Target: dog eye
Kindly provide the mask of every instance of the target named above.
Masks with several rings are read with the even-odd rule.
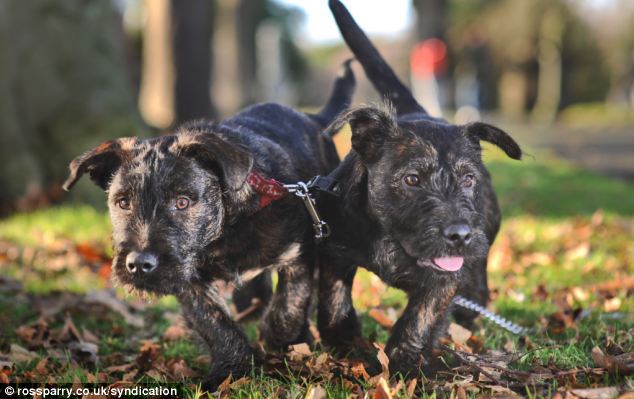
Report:
[[[124,197],[125,198],[121,198],[117,201],[117,205],[123,210],[129,210],[131,209],[131,205],[129,199]]]
[[[410,186],[419,186],[420,182],[420,179],[418,175],[414,174],[411,174],[404,176],[404,180],[407,185]]]
[[[475,176],[472,174],[468,174],[464,176],[462,181],[461,184],[463,188],[472,188],[475,183]]]
[[[175,205],[176,209],[181,210],[183,210],[189,207],[190,203],[190,199],[184,196],[181,196],[177,198]]]

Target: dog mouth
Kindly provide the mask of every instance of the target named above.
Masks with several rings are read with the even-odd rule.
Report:
[[[464,263],[464,258],[459,256],[448,256],[446,257],[442,257],[431,259],[425,259],[421,258],[417,260],[417,265],[422,267],[426,267],[431,266],[438,270],[449,272],[456,272],[461,269]]]

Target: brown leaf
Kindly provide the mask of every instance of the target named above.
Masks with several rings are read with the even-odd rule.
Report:
[[[385,352],[384,351],[384,347],[377,343],[372,344],[374,345],[377,350],[377,358],[382,368],[382,375],[385,379],[389,379],[389,359]]]
[[[408,398],[412,398],[414,396],[416,388],[417,383],[417,379],[415,378],[408,383],[407,388],[407,392],[406,390],[407,396]]]
[[[160,372],[159,371],[155,369],[153,369],[146,371],[145,374],[146,375],[156,380],[162,381],[162,376]]]
[[[181,339],[187,337],[189,332],[185,326],[179,323],[170,326],[166,329],[163,335],[163,339],[167,341],[172,341]]]
[[[158,357],[159,353],[160,346],[152,341],[144,341],[141,345],[140,349],[140,353],[135,360],[138,367],[142,370],[148,370],[154,368],[154,363]]]
[[[598,366],[604,368],[609,372],[613,374],[618,373],[622,375],[626,375],[632,373],[634,370],[634,358],[633,360],[634,353],[629,353],[617,356],[612,356],[604,354],[600,348],[594,347],[591,352],[594,363]]]
[[[350,369],[351,372],[354,377],[358,379],[362,379],[363,381],[367,381],[370,377],[365,368],[363,363],[361,362],[356,362]]]
[[[468,341],[472,334],[472,332],[460,325],[455,323],[451,323],[448,329],[448,333],[453,341],[453,342],[458,344],[463,345]]]
[[[290,350],[287,355],[293,361],[301,361],[304,357],[312,356],[312,352],[309,347],[307,343],[298,343],[300,344],[291,345]]]
[[[110,374],[110,373],[121,372],[125,372],[131,369],[134,365],[135,364],[130,363],[128,364],[118,365],[107,367],[104,371]]]
[[[385,378],[381,377],[380,378],[377,384],[373,395],[373,399],[391,399],[392,397],[388,384]]]
[[[307,389],[307,393],[305,397],[305,399],[322,399],[326,398],[327,394],[326,390],[318,384],[316,385],[312,385]]]
[[[372,318],[382,327],[389,330],[393,327],[395,321],[390,318],[385,312],[376,308],[372,308],[367,314]]]
[[[99,350],[98,346],[92,343],[86,342],[71,342],[68,346],[72,356],[76,361],[82,364],[93,367],[97,365],[99,360],[97,355]]]
[[[86,328],[82,328],[82,337],[84,341],[96,344],[99,344],[100,341],[98,337]]]
[[[35,372],[41,375],[45,375],[49,372],[47,370],[48,358],[42,358],[37,364],[34,369]]]
[[[17,363],[24,362],[28,362],[38,358],[37,354],[26,349],[16,344],[10,344],[10,350],[9,357],[12,361]]]
[[[616,398],[619,394],[619,390],[615,387],[605,387],[601,388],[581,389],[575,389],[571,390],[572,393],[580,398],[585,399],[611,399]]]
[[[182,379],[194,377],[196,373],[188,367],[183,359],[177,360],[172,358],[167,364],[167,368],[170,374],[177,379]]]

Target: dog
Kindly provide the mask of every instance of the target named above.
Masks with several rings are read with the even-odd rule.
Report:
[[[446,320],[453,297],[458,293],[483,305],[488,301],[486,266],[488,250],[498,231],[501,217],[489,175],[481,159],[481,140],[498,146],[512,159],[521,159],[522,152],[518,144],[504,131],[481,122],[458,126],[428,115],[398,78],[354,20],[340,1],[330,0],[329,5],[344,39],[376,89],[393,107],[362,107],[351,110],[338,119],[326,132],[335,132],[348,122],[352,132],[352,150],[329,176],[339,181],[340,197],[319,196],[318,209],[331,227],[332,234],[319,250],[319,292],[318,325],[322,341],[330,346],[346,348],[361,331],[351,299],[351,288],[357,265],[362,265],[379,276],[385,283],[406,291],[409,303],[393,328],[385,349],[391,371],[405,375],[417,374],[428,365],[429,355],[439,335],[446,331]],[[459,312],[455,316],[466,325],[476,316],[472,313]]]
[[[245,334],[231,318],[226,305],[212,285],[216,280],[240,281],[261,270],[277,269],[279,277],[277,288],[263,317],[260,332],[269,347],[284,349],[290,344],[306,341],[308,333],[308,313],[313,275],[315,246],[309,216],[301,201],[285,193],[281,182],[297,182],[331,170],[338,161],[333,143],[318,134],[339,114],[349,106],[355,86],[354,76],[347,61],[337,79],[328,102],[318,115],[308,115],[278,104],[267,103],[254,105],[221,122],[197,121],[185,124],[173,134],[150,139],[122,138],[106,142],[76,158],[70,164],[70,174],[63,188],[69,190],[87,171],[95,184],[107,191],[107,201],[113,228],[113,276],[115,283],[135,292],[177,296],[189,326],[201,336],[209,350],[212,362],[204,386],[214,388],[229,375],[240,376],[250,371],[253,362],[257,362],[260,354],[250,346]],[[263,298],[270,296],[270,279],[258,277],[251,294],[242,295],[245,299],[264,291]]]

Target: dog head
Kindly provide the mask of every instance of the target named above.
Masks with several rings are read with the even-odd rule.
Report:
[[[368,107],[350,111],[344,118],[350,124],[352,132],[352,147],[367,174],[368,211],[380,225],[383,232],[391,237],[412,261],[421,267],[430,267],[446,272],[455,272],[461,268],[465,258],[486,256],[489,244],[485,230],[487,207],[497,207],[488,174],[482,161],[480,141],[487,141],[499,147],[511,158],[521,159],[521,149],[511,137],[498,128],[479,122],[461,126],[454,125],[427,117],[415,119],[402,118],[398,121],[389,110]]]
[[[113,268],[115,280],[131,289],[159,294],[174,294],[186,287],[188,282],[198,277],[198,273],[208,256],[203,250],[209,243],[221,236],[228,209],[238,202],[253,161],[248,152],[212,133],[214,126],[200,122],[183,128],[175,135],[140,141],[133,138],[124,138],[106,142],[73,160],[70,165],[70,175],[64,186],[68,191],[86,171],[92,180],[108,193],[108,206],[113,228],[113,242],[115,253]]]

